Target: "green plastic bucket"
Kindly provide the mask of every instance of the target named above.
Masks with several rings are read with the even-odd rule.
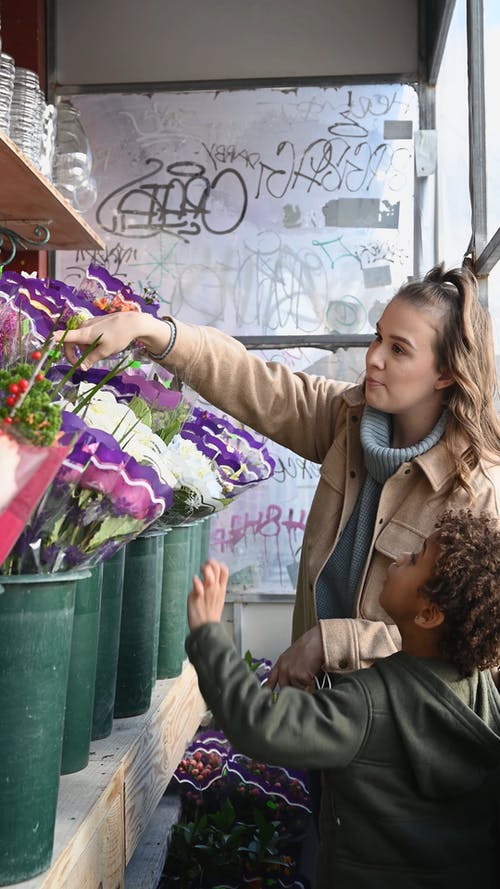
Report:
[[[190,573],[191,567],[191,530],[193,526],[178,526],[171,529],[164,542],[163,570],[162,583],[157,675],[159,679],[176,677],[180,675],[183,666],[186,617],[186,602],[191,577]]]
[[[114,715],[116,719],[139,715],[147,711],[150,705],[153,685],[153,659],[158,646],[154,636],[159,631],[158,604],[161,593],[161,567],[163,560],[163,534],[149,534],[145,533],[126,545],[121,625]]]
[[[76,582],[89,575],[85,570],[48,575],[0,576],[0,706],[1,720],[0,743],[0,885],[6,885],[26,880],[46,870],[51,864],[62,749],[64,713],[70,656]]]
[[[201,520],[193,523],[189,526],[190,532],[190,569],[188,586],[191,587],[192,578],[194,574],[200,574],[203,527],[204,521]]]
[[[118,662],[120,635],[125,557],[125,545],[103,564],[103,573],[95,687],[91,739],[95,740],[108,737],[112,732]]]
[[[78,581],[76,588],[72,639],[64,724],[61,774],[73,773],[87,767],[89,757],[95,688],[103,569],[101,564],[90,570],[90,577]]]
[[[156,605],[153,658],[153,673],[152,680],[153,688],[158,678],[158,671],[157,673],[158,663],[159,641],[161,615],[162,599],[163,570],[164,552],[165,540],[166,536],[170,531],[170,529],[164,529],[158,533],[162,535],[162,555],[157,562],[158,575],[156,583],[158,592]]]
[[[190,553],[189,558],[190,562],[190,566],[188,579],[187,594],[191,588],[193,575],[200,575],[202,538],[203,530],[203,519],[193,523],[189,526],[190,536]],[[185,607],[184,614],[185,619],[184,626],[184,641],[190,632],[188,622],[187,607]]]
[[[202,522],[200,552],[200,566],[206,562],[210,555],[210,543],[211,521],[211,517],[207,517]],[[199,573],[197,570],[193,573]]]

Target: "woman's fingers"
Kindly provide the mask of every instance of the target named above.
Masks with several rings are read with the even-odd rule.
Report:
[[[81,365],[82,369],[86,370],[98,361],[104,359],[125,349],[136,336],[135,326],[139,329],[140,323],[138,319],[130,319],[131,313],[115,313],[107,316],[89,319],[76,329],[71,329],[66,332],[62,331],[55,332],[54,339],[57,343],[63,340],[63,347],[67,360],[73,364],[77,361],[79,354],[95,344]]]
[[[314,677],[323,665],[324,655],[319,624],[315,626],[300,637],[287,649],[282,653],[270,671],[268,679],[268,686],[273,690],[276,686],[283,687],[288,685],[311,691],[314,686]]]

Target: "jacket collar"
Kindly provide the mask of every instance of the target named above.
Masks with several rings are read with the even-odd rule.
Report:
[[[417,464],[426,476],[434,491],[438,491],[442,488],[449,485],[454,476],[454,471],[445,442],[442,438],[435,446],[425,453],[413,459],[412,463]],[[350,409],[363,409],[365,404],[364,389],[364,384],[358,384],[347,389],[343,394],[344,401]]]
[[[449,484],[453,480],[455,474],[453,465],[452,465],[447,447],[442,438],[436,445],[424,454],[415,458],[413,462],[418,464],[427,477],[434,491],[438,491]]]
[[[365,403],[364,390],[364,384],[359,384],[347,388],[343,393],[343,397],[346,403],[350,407],[363,407]]]

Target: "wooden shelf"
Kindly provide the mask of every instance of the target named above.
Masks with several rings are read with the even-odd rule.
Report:
[[[50,240],[41,249],[54,250],[75,250],[79,249],[94,250],[104,249],[104,242],[56,189],[24,155],[13,141],[0,131],[0,226],[9,228],[22,235],[33,238],[33,229],[37,223],[47,226],[50,232]]]
[[[125,869],[136,849],[186,747],[198,728],[206,709],[198,689],[196,673],[186,660],[181,677],[158,681],[155,686],[151,705],[146,714],[132,718],[115,720],[111,736],[92,744],[89,765],[78,773],[62,776],[60,781],[52,867],[33,879],[11,886],[16,889],[123,889],[125,882]]]

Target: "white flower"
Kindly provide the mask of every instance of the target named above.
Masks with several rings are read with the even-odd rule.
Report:
[[[169,462],[167,454],[168,448],[159,436],[154,433],[146,424],[142,423],[128,406],[117,401],[113,393],[101,389],[92,398],[83,410],[81,417],[88,426],[102,430],[112,435],[117,441],[122,450],[134,457],[139,463],[152,466],[157,472],[161,480],[172,488],[177,487],[177,480],[169,468]],[[83,382],[79,388],[79,397],[83,395],[93,387]],[[75,405],[68,404],[65,409],[72,410]]]
[[[221,484],[209,458],[200,452],[194,443],[177,436],[168,445],[145,424],[141,422],[130,408],[125,404],[118,402],[112,392],[100,389],[83,409],[81,416],[86,424],[111,434],[117,441],[122,450],[134,457],[139,463],[149,465],[155,469],[161,480],[173,489],[192,489],[205,503],[220,507],[224,495]],[[79,396],[83,396],[93,387],[85,382],[79,385]],[[65,408],[71,410],[75,406],[69,403]]]
[[[171,442],[168,449],[171,471],[178,477],[179,487],[190,488],[197,492],[206,504],[211,504],[215,506],[221,506],[220,502],[224,495],[221,484],[209,458],[198,450],[195,443],[184,439],[178,434]]]

